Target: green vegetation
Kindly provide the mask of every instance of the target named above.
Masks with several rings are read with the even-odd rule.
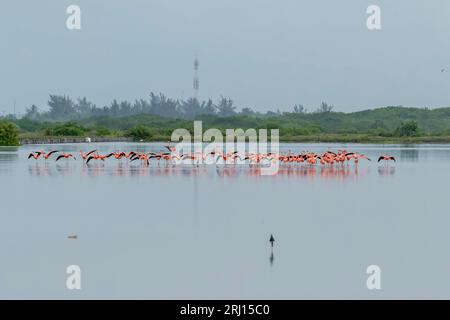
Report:
[[[238,110],[231,99],[222,97],[216,103],[211,100],[201,101],[191,98],[184,101],[168,98],[162,94],[151,93],[148,100],[137,100],[133,103],[115,100],[108,106],[99,108],[85,98],[74,100],[66,96],[51,95],[48,103],[48,111],[40,112],[38,107],[34,105],[27,109],[25,116],[19,119],[10,116],[6,117],[19,128],[21,137],[35,138],[59,136],[84,137],[105,137],[111,139],[126,137],[139,141],[168,141],[174,129],[183,127],[193,132],[193,120],[203,120],[203,130],[216,127],[225,133],[225,129],[280,129],[280,141],[362,142],[394,143],[411,142],[450,142],[450,108],[440,108],[434,109],[393,106],[349,113],[337,112],[333,106],[323,102],[310,113],[302,104],[296,104],[291,108],[292,112],[269,111],[264,113],[254,111],[248,107]]]
[[[401,125],[394,131],[394,135],[397,136],[403,137],[407,136],[408,137],[417,136],[419,135],[419,131],[418,122],[414,120],[410,120],[412,121],[402,122]]]
[[[18,130],[16,126],[13,123],[4,121],[0,121],[0,146],[17,146],[19,145],[19,141]]]
[[[95,131],[95,134],[100,137],[111,136],[112,134],[112,133],[108,128],[101,126],[99,127],[97,127]]]
[[[50,136],[83,136],[88,130],[82,126],[78,124],[71,122],[63,124],[62,124],[49,127],[45,129],[45,135]]]
[[[136,141],[137,140],[149,140],[151,136],[151,132],[150,128],[147,127],[142,125],[139,125],[132,128],[126,132],[126,136],[131,137]]]

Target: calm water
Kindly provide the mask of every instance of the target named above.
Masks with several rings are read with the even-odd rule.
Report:
[[[113,159],[86,167],[80,159],[60,162],[26,159],[30,151],[55,149],[74,152],[97,148],[103,153],[116,150],[160,150],[161,144],[85,144],[56,146],[24,146],[16,152],[0,151],[0,193],[1,197],[0,250],[0,298],[276,298],[450,298],[450,146],[390,146],[314,144],[284,144],[281,149],[322,151],[341,148],[365,153],[373,159],[385,152],[395,156],[398,163],[387,166],[362,160],[356,169],[353,165],[331,169],[283,166],[277,176],[262,176],[247,167],[206,167],[178,166],[174,168],[153,164],[148,168]],[[74,263],[82,269],[82,290],[66,290],[66,268]],[[381,267],[381,291],[369,291],[366,286],[366,267],[373,264]],[[272,232],[276,239],[272,257],[268,239]],[[79,235],[77,240],[66,239],[69,234]]]

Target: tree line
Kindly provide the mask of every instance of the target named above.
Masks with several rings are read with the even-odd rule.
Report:
[[[99,107],[85,97],[74,100],[70,97],[65,95],[50,95],[48,102],[47,101],[48,110],[43,110],[34,105],[26,109],[24,118],[39,121],[70,121],[99,116],[109,116],[114,117],[129,116],[141,114],[151,114],[169,118],[186,119],[192,120],[201,115],[213,115],[221,117],[227,117],[238,115],[273,116],[281,115],[280,111],[270,111],[263,113],[255,111],[251,108],[245,107],[239,111],[232,98],[222,97],[216,102],[210,99],[200,101],[195,98],[190,98],[183,100],[170,98],[162,93],[157,94],[152,92],[148,99],[137,99],[133,102],[125,101],[119,101],[115,99],[107,106]],[[324,102],[314,111],[320,113],[332,111],[334,107]],[[292,109],[292,113],[308,113],[307,109],[302,104],[295,104]]]

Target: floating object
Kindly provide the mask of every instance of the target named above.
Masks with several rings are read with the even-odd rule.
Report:
[[[79,237],[76,235],[70,235],[66,238],[71,239],[76,239]]]

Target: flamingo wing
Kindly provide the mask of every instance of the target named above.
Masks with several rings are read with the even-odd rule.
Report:
[[[98,150],[93,150],[89,152],[86,154],[86,157],[93,153],[97,151]]]
[[[86,164],[88,164],[90,161],[91,160],[95,158],[92,156],[91,156],[87,158]]]
[[[55,153],[60,152],[56,150],[52,151],[47,154],[48,157]]]

